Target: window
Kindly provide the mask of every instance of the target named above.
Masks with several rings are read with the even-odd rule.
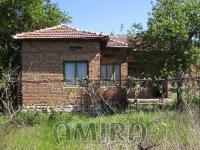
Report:
[[[64,62],[64,72],[65,82],[66,80],[65,85],[68,86],[84,86],[86,84],[86,80],[88,76],[88,62]]]
[[[118,64],[102,64],[101,67],[101,81],[102,85],[120,85],[120,65]]]

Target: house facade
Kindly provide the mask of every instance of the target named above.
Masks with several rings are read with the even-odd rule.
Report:
[[[85,86],[88,80],[93,81],[99,81],[102,89],[102,94],[110,101],[124,101],[126,98],[124,89],[122,85],[127,79],[128,76],[135,68],[136,63],[134,58],[128,58],[127,54],[129,49],[126,37],[104,35],[76,29],[62,25],[51,27],[31,32],[23,33],[13,36],[14,40],[21,42],[21,62],[22,102],[23,108],[44,108],[53,105],[59,106],[59,108],[65,111],[72,111],[84,107],[82,103],[82,97],[85,91]]]

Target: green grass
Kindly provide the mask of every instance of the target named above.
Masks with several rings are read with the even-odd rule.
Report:
[[[67,122],[71,129],[75,131],[76,127],[76,123],[82,123],[86,129],[89,123],[95,123],[96,128],[99,129],[101,123],[123,123],[128,128],[132,123],[136,122],[140,122],[144,124],[147,128],[147,137],[144,143],[145,147],[154,143],[158,144],[157,148],[164,149],[176,149],[176,145],[181,149],[193,148],[194,150],[195,145],[198,141],[199,136],[197,135],[197,131],[190,122],[191,118],[184,114],[179,115],[172,111],[167,111],[165,112],[135,112],[124,114],[119,114],[110,116],[88,117],[90,116],[78,115],[71,114],[55,115],[51,116],[51,120],[49,122],[49,115],[40,114],[38,124],[31,126],[16,127],[11,129],[10,133],[5,133],[1,127],[0,132],[0,149],[9,150],[61,150],[92,149],[125,149],[126,146],[132,149],[136,148],[136,145],[132,143],[118,143],[120,142],[112,143],[101,143],[100,141],[94,142],[89,141],[87,143],[80,140],[74,142],[62,143],[62,145],[57,145],[54,140],[53,133],[54,126],[59,122]],[[0,117],[1,125],[4,121],[4,117]],[[99,131],[97,134],[99,135]]]

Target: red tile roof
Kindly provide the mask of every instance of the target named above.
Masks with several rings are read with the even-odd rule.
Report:
[[[128,45],[128,41],[126,36],[109,36],[110,40],[108,42],[107,47],[115,47],[124,48],[128,48],[129,46]]]
[[[26,33],[17,34],[12,38],[20,40],[27,39],[97,39],[108,38],[108,36],[106,35],[96,33],[87,31],[83,31],[78,29],[76,29],[66,26],[62,24],[56,26],[43,29],[38,30],[31,32],[24,32]]]
[[[85,31],[77,29],[72,28],[62,24],[56,26],[38,30],[31,32],[27,32],[19,34],[14,35],[13,38],[13,39],[18,40],[22,40],[41,39],[81,39],[104,39],[108,41],[106,47],[125,48],[129,47],[128,46],[127,37],[125,36],[111,36],[100,34],[93,32]]]

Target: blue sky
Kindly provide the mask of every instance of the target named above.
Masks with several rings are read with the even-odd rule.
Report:
[[[127,29],[135,22],[137,23],[141,22],[145,28],[148,16],[148,12],[150,12],[152,7],[151,2],[151,0],[52,0],[52,2],[57,3],[63,12],[64,11],[69,12],[69,13],[72,18],[72,22],[70,26],[91,31],[107,33],[108,35],[112,30],[116,34],[120,34],[120,28],[121,24],[124,24],[124,29],[122,33],[126,33]]]

